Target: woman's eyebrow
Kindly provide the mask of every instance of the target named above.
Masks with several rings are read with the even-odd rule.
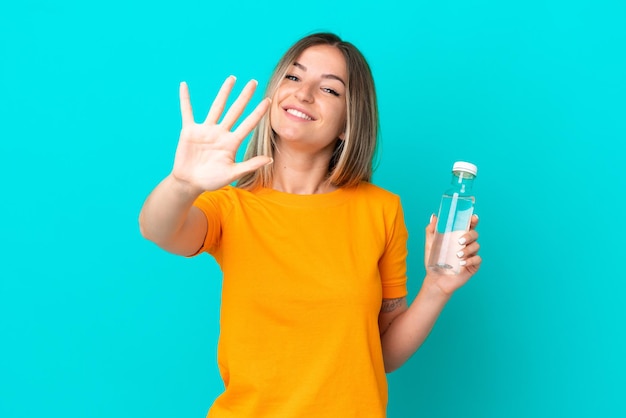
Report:
[[[344,80],[340,77],[336,75],[332,74],[322,74],[322,78],[329,79],[334,79],[339,81],[345,86],[346,84]],[[298,62],[294,62],[293,65],[294,66],[304,71],[307,71],[307,67]]]

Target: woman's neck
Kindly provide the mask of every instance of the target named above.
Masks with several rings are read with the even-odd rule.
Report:
[[[273,177],[272,188],[278,191],[295,194],[316,194],[327,193],[338,189],[328,181],[328,169],[329,163],[328,158],[324,158],[312,159],[310,155],[295,159],[293,155],[288,158],[277,152],[274,157],[273,170]]]

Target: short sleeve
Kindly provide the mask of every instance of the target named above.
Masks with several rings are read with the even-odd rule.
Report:
[[[381,277],[383,297],[385,299],[389,299],[405,297],[408,293],[407,288],[406,263],[408,252],[407,248],[408,234],[399,197],[396,196],[396,202],[393,210],[389,211],[388,219],[386,219],[387,229],[387,238],[385,250],[379,261],[379,269]]]
[[[222,223],[228,200],[228,191],[232,187],[228,186],[217,191],[205,192],[198,197],[192,205],[201,210],[204,214],[207,220],[207,229],[205,238],[202,246],[192,257],[201,253],[205,252],[213,254],[219,249],[221,241],[222,231]]]

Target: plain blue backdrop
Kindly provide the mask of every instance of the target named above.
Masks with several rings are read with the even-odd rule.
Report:
[[[188,81],[197,118],[204,116],[223,78],[233,73],[242,82],[254,77],[264,85],[278,58],[291,43],[310,32],[329,29],[359,46],[371,63],[378,89],[382,131],[380,159],[374,182],[402,196],[409,233],[410,298],[416,295],[423,277],[423,230],[449,181],[451,164],[459,158],[475,162],[480,169],[475,186],[484,263],[479,273],[453,297],[424,346],[402,369],[390,375],[389,417],[626,417],[626,335],[623,198],[626,130],[626,3],[617,0],[527,1],[407,1],[223,2],[181,0],[167,4],[143,1],[72,2],[27,0],[0,5],[0,232],[0,418],[63,417],[202,417],[223,387],[216,367],[220,273],[210,256],[186,259],[169,255],[140,237],[136,218],[147,194],[170,170],[180,127],[178,84]]]

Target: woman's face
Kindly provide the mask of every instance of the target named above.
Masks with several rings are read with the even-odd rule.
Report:
[[[333,150],[336,140],[345,136],[346,116],[346,86],[348,77],[345,59],[338,49],[329,45],[318,45],[307,48],[295,61],[288,70],[286,76],[280,83],[273,98],[270,113],[270,123],[280,143],[288,143],[303,150],[314,152]]]

